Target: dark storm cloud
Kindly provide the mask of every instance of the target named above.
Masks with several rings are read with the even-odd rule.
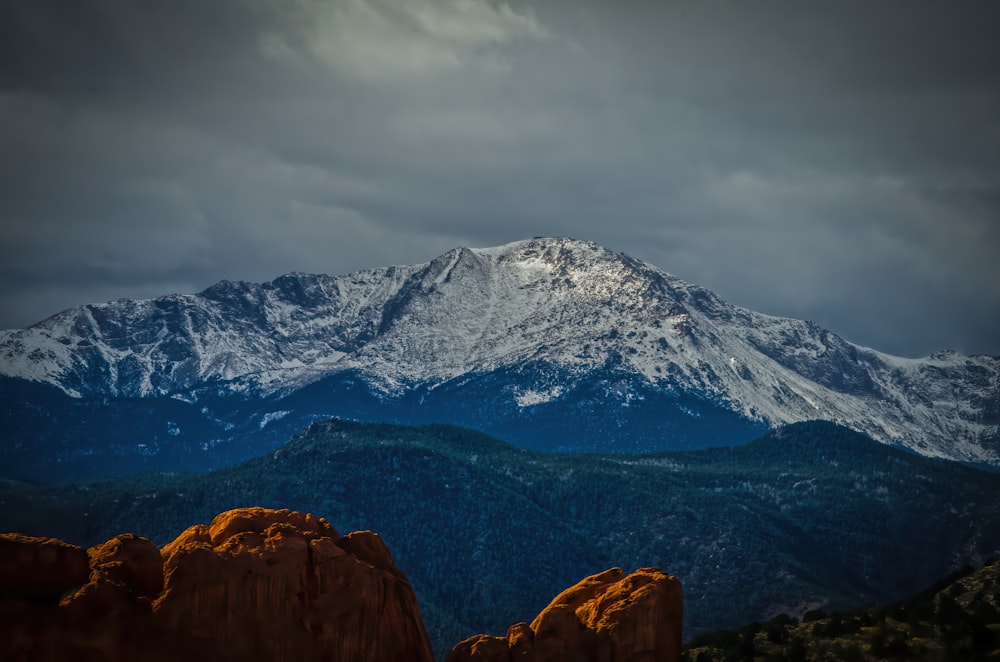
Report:
[[[14,0],[0,7],[0,326],[26,325],[73,303],[198,290],[221,278],[263,280],[291,270],[342,273],[367,266],[427,260],[455,245],[491,245],[535,235],[568,235],[596,240],[714,289],[732,302],[769,313],[814,319],[853,341],[912,356],[945,347],[998,354],[1000,211],[1000,52],[992,28],[1000,17],[996,3],[839,3],[818,7],[791,2],[494,2],[490,0],[170,2]]]

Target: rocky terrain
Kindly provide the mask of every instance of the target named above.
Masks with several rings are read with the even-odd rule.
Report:
[[[413,662],[433,659],[418,605],[407,580],[378,535],[366,531],[340,536],[325,520],[298,512],[254,507],[223,512],[208,525],[194,525],[161,550],[144,538],[125,533],[87,550],[58,540],[14,534],[0,534],[0,657],[6,659],[55,660],[311,660]],[[544,660],[586,659],[596,661],[621,659],[679,660],[683,605],[680,583],[655,568],[643,569],[626,577],[616,568],[588,578],[562,593],[529,626],[515,626],[507,639],[482,637],[459,644],[448,659],[500,659],[483,655],[483,642],[510,641],[519,659]]]
[[[146,539],[126,533],[87,550],[60,541],[6,533],[0,537],[0,653],[4,659],[59,660],[79,659],[226,660],[432,660],[432,653],[412,589],[379,537],[371,532],[355,532],[342,537],[324,520],[297,512],[248,508],[221,513],[208,525],[194,525],[161,550]]]
[[[565,660],[586,660],[590,662],[613,662],[617,660],[657,660],[661,662],[674,662],[680,660],[683,613],[683,599],[680,581],[655,568],[642,568],[626,576],[620,568],[614,568],[586,578],[561,593],[529,624],[521,622],[510,627],[505,636],[477,635],[461,642],[453,648],[446,661],[453,662],[531,660],[535,662],[557,662]]]

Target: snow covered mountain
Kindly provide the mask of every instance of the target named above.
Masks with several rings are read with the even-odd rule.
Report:
[[[0,332],[0,390],[5,436],[0,448],[17,466],[42,447],[64,461],[94,456],[97,445],[121,456],[143,456],[151,466],[182,451],[187,463],[232,461],[278,441],[310,420],[331,415],[402,422],[443,421],[472,426],[526,446],[554,450],[646,451],[743,441],[781,423],[815,419],[834,421],[926,455],[1000,466],[1000,358],[939,353],[923,359],[902,359],[852,344],[810,322],[766,316],[730,304],[655,267],[588,242],[539,238],[486,249],[458,248],[424,264],[373,269],[344,276],[289,274],[265,284],[221,282],[198,294],[74,307],[27,329]]]

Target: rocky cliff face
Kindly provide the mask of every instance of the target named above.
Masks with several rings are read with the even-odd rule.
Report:
[[[683,603],[680,581],[654,568],[644,568],[626,576],[620,568],[613,568],[583,580],[559,594],[530,624],[520,623],[510,627],[505,637],[477,635],[457,644],[448,657],[448,662],[503,662],[517,660],[536,662],[557,662],[563,660],[585,660],[589,662],[611,662],[615,660],[644,660],[675,661],[680,659]]]
[[[211,660],[329,659],[334,660],[432,660],[432,654],[414,594],[378,535],[360,531],[342,537],[324,520],[302,513],[251,508],[223,512],[209,525],[194,525],[161,551],[146,539],[126,534],[86,551],[59,541],[10,534],[0,535],[0,656],[4,659],[129,659],[175,660],[187,657]]]

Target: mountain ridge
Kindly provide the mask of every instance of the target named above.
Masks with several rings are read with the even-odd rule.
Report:
[[[883,442],[900,444],[926,455],[1000,466],[1000,358],[939,353],[918,360],[895,357],[853,344],[811,322],[768,316],[726,303],[711,291],[688,283],[656,267],[587,241],[539,238],[484,249],[456,248],[424,264],[369,269],[342,276],[287,274],[265,284],[220,282],[195,295],[172,295],[144,301],[125,300],[70,309],[26,329],[0,332],[0,374],[14,382],[49,383],[73,399],[172,399],[197,404],[217,396],[241,408],[243,444],[254,430],[284,416],[300,429],[314,416],[351,415],[339,402],[358,395],[376,417],[408,424],[437,420],[478,427],[530,447],[641,452],[671,447],[669,437],[692,446],[744,441],[777,424],[821,418],[856,428]],[[550,442],[531,436],[532,419],[574,419],[573,412],[607,409],[601,424],[581,436],[569,425]],[[488,394],[492,409],[452,421],[443,402],[423,420],[420,406],[437,390],[471,406]],[[307,411],[280,403],[311,387],[318,395]],[[237,438],[223,430],[218,438],[227,443]],[[418,400],[407,413],[402,407],[409,397]],[[715,433],[708,421],[723,418]]]

